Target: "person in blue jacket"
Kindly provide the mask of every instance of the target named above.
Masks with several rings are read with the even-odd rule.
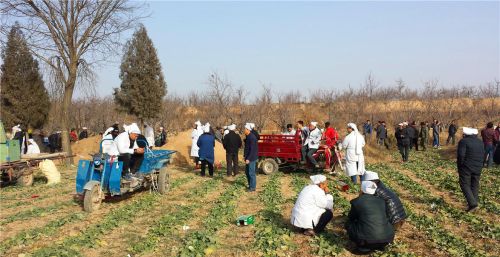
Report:
[[[258,154],[258,146],[257,144],[258,140],[256,136],[252,132],[252,124],[248,123],[245,126],[245,136],[246,134],[244,153],[244,158],[246,166],[245,172],[249,186],[248,188],[248,192],[254,192],[256,189],[256,164],[258,157],[257,152]]]
[[[199,147],[199,153],[198,151],[199,159],[201,162],[201,176],[205,176],[206,166],[208,166],[209,174],[212,178],[214,174],[214,155],[215,139],[214,135],[210,133],[210,124],[208,123],[203,126],[203,134],[199,138],[197,142],[197,146]]]

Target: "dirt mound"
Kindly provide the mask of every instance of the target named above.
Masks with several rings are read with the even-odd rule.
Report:
[[[79,161],[77,160],[84,159],[90,159],[90,155],[89,154],[97,153],[99,150],[99,145],[101,138],[101,136],[93,136],[88,138],[80,140],[72,144],[71,149],[72,147],[72,152],[75,156],[74,159],[75,163]]]

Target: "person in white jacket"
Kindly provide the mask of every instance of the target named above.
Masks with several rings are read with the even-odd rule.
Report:
[[[144,137],[145,137],[149,147],[151,148],[152,147],[155,145],[154,142],[155,141],[154,130],[149,124],[145,124],[144,127]]]
[[[135,142],[140,134],[140,130],[136,123],[132,123],[132,124],[128,126],[124,125],[125,131],[118,135],[114,140],[116,148],[119,154],[118,160],[123,162],[123,166],[122,173],[124,175],[128,173],[130,168],[130,172],[133,173],[137,172],[141,164],[144,157],[144,148],[139,148]]]
[[[356,124],[352,123],[347,123],[347,129],[349,134],[345,137],[342,143],[342,147],[346,152],[346,175],[351,177],[352,181],[356,184],[358,175],[363,175],[365,171],[365,163],[363,151],[363,147],[365,146],[365,141],[363,136],[358,131]]]
[[[313,236],[318,233],[322,232],[326,226],[333,218],[333,196],[328,193],[327,181],[325,175],[315,175],[310,177],[312,184],[305,187],[302,190],[299,194],[296,202],[292,210],[291,219],[291,224],[294,226],[304,230],[305,235]]]
[[[313,154],[318,150],[320,143],[322,135],[321,129],[317,128],[317,122],[311,122],[309,126],[309,133],[303,144],[302,149],[302,162],[305,163],[306,159],[305,160],[306,156],[311,163],[314,167],[315,169],[320,167],[319,166],[316,160],[314,159]]]
[[[113,126],[111,127],[110,127],[104,132],[101,143],[102,148],[102,152],[111,156],[118,156],[119,154],[118,150],[114,141],[114,139],[118,136],[119,130],[117,126]]]
[[[198,151],[199,153],[199,148],[197,145],[198,140],[201,135],[203,134],[202,125],[200,121],[199,120],[194,123],[194,128],[191,134],[191,138],[192,142],[191,151],[190,155],[194,160],[196,167],[198,167],[200,163],[199,160],[199,156]]]

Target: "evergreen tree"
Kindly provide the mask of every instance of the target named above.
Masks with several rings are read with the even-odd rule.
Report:
[[[156,118],[161,109],[163,97],[166,95],[166,86],[160,62],[157,56],[157,52],[151,40],[148,36],[145,27],[141,26],[133,35],[132,39],[128,41],[125,47],[125,53],[123,57],[121,65],[120,78],[122,81],[120,88],[115,88],[114,95],[115,100],[120,110],[136,116],[140,121],[142,126],[145,119]]]
[[[50,100],[41,75],[39,71],[38,62],[34,59],[29,50],[28,46],[22,33],[18,27],[14,26],[9,33],[7,43],[1,54],[3,61],[0,78],[1,92],[0,96],[1,108],[0,112],[1,118],[7,128],[19,124],[29,127],[36,128],[41,128],[46,122],[50,106]]]

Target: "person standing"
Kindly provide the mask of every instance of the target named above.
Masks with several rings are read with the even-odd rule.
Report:
[[[383,145],[387,148],[385,149],[389,149],[389,146],[387,140],[387,129],[385,123],[385,121],[379,121],[379,124],[376,129],[377,138],[377,142],[379,145]]]
[[[431,127],[433,131],[433,147],[436,148],[440,148],[440,125],[441,125],[438,120],[435,119],[431,126]]]
[[[323,139],[325,140],[325,144],[331,149],[333,149],[337,143],[338,139],[339,141],[339,136],[336,130],[332,127],[331,128],[330,122],[325,122],[325,130],[323,134]]]
[[[409,125],[408,126],[408,122],[405,122],[406,125],[405,125],[408,132],[408,136],[410,141],[409,144],[409,150],[413,150],[411,149],[413,148],[415,139],[418,138],[417,131],[415,127],[413,126],[414,123],[411,124],[413,125]],[[416,144],[415,147],[417,147]]]
[[[370,120],[366,120],[366,121],[363,126],[363,134],[365,137],[365,142],[369,143],[368,142],[370,141],[373,130],[373,127]]]
[[[158,131],[158,134],[155,140],[155,145],[156,147],[160,147],[166,144],[167,136],[165,132],[163,127],[160,127]]]
[[[348,123],[347,126],[348,135],[344,139],[342,143],[342,148],[344,148],[346,152],[346,170],[347,176],[351,177],[352,182],[356,184],[357,182],[357,176],[363,174],[365,170],[365,164],[363,150],[364,145],[365,147],[365,142],[364,138],[358,131],[356,124],[352,123]]]
[[[191,137],[192,143],[190,155],[193,159],[195,163],[195,169],[197,169],[200,167],[199,156],[198,151],[199,153],[199,148],[197,145],[198,140],[199,138],[203,133],[201,122],[199,120],[194,123],[194,128],[191,134]]]
[[[238,175],[238,152],[242,145],[242,141],[240,135],[235,133],[236,127],[237,125],[233,124],[227,127],[229,131],[227,135],[223,139],[223,146],[226,151],[227,174],[227,176],[234,176]]]
[[[88,138],[88,134],[87,127],[83,127],[82,129],[84,130],[80,132],[79,137],[78,139],[80,140]]]
[[[455,123],[455,120],[452,120],[452,121],[448,128],[448,137],[446,143],[447,146],[450,142],[451,141],[453,146],[454,145],[455,145],[456,138],[457,126]]]
[[[457,151],[457,168],[459,176],[459,181],[460,187],[466,199],[468,206],[467,211],[469,212],[475,210],[478,206],[479,199],[478,196],[480,177],[484,159],[485,149],[482,142],[477,136],[478,132],[477,129],[465,127],[463,129],[463,139],[459,140]]]
[[[421,127],[419,132],[420,144],[422,150],[426,151],[427,141],[428,139],[429,129],[426,123],[424,122],[422,122],[420,123]]]
[[[256,189],[256,164],[258,157],[258,141],[256,137],[252,132],[252,126],[248,122],[245,126],[245,132],[244,132],[246,136],[245,140],[244,157],[246,166],[245,168],[245,172],[247,179],[249,187],[248,188],[248,192],[254,192]]]
[[[403,122],[398,124],[398,128],[396,129],[395,136],[396,138],[399,151],[402,157],[402,158],[403,163],[408,161],[409,153],[410,138],[407,127],[407,123]]]
[[[214,174],[214,155],[215,139],[214,135],[210,133],[210,124],[206,123],[203,127],[203,134],[199,138],[197,142],[197,146],[199,147],[199,153],[198,155],[201,162],[201,172],[200,174],[203,178],[205,175],[206,168],[208,165],[209,174],[212,178]]]
[[[481,135],[484,145],[484,164],[487,168],[491,168],[493,164],[493,162],[494,146],[497,144],[495,135],[495,131],[493,127],[493,122],[488,122],[486,128],[485,128],[481,131]]]
[[[148,124],[145,124],[144,127],[144,137],[145,137],[149,148],[151,148],[155,145],[154,142],[155,140],[154,131],[153,127]]]

